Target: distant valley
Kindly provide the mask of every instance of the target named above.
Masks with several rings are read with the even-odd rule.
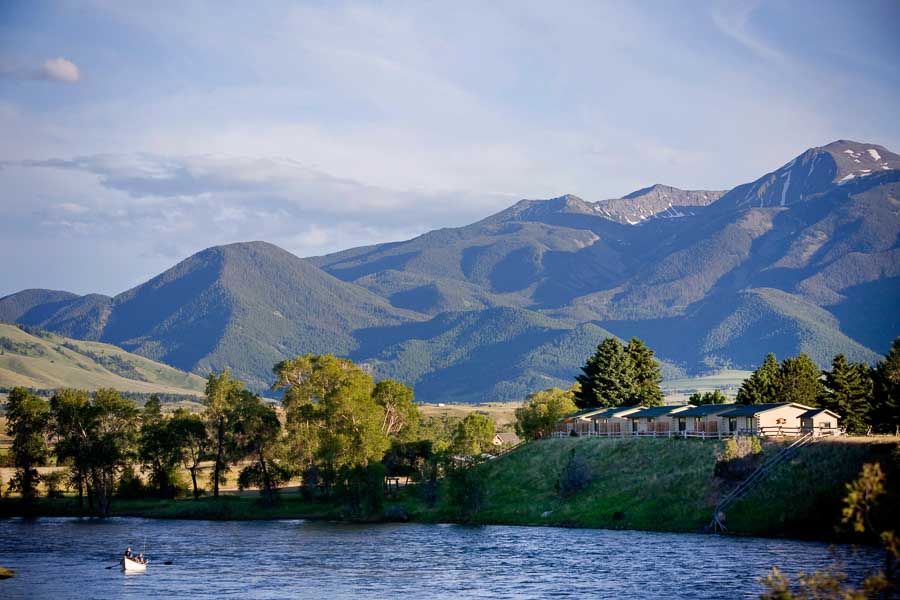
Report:
[[[464,227],[432,231],[411,240],[354,249],[305,260],[263,241],[208,248],[143,284],[114,297],[30,289],[0,299],[0,321],[37,327],[74,339],[100,341],[199,375],[228,366],[259,389],[269,387],[272,366],[282,358],[305,353],[335,353],[369,365],[377,377],[392,377],[415,386],[418,400],[429,402],[469,402],[515,400],[534,390],[570,383],[579,366],[604,336],[641,337],[656,351],[671,379],[723,368],[752,369],[769,350],[782,357],[804,351],[823,366],[839,351],[852,360],[875,361],[900,330],[900,157],[879,145],[840,141],[806,151],[770,173],[727,191],[686,191],[658,184],[618,199],[589,202],[572,195],[546,200],[524,200],[501,212]]]

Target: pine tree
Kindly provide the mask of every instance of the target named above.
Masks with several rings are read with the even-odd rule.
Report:
[[[818,406],[818,399],[823,395],[823,385],[821,381],[822,373],[819,368],[804,352],[795,357],[787,358],[781,364],[778,380],[778,402],[790,402],[802,404],[809,406]]]
[[[780,372],[778,362],[774,354],[769,353],[761,366],[746,379],[737,393],[736,402],[742,404],[760,404],[778,402]]]
[[[861,363],[848,363],[843,354],[839,354],[833,359],[831,371],[825,372],[825,391],[821,400],[821,406],[838,414],[846,430],[850,433],[861,434],[866,432],[870,410],[873,399],[873,383],[868,366]]]
[[[878,362],[873,372],[874,386],[874,399],[870,418],[872,424],[880,429],[895,433],[900,427],[900,338],[896,338],[893,342],[890,350],[883,360]]]
[[[654,406],[663,405],[663,395],[660,386],[662,379],[659,365],[654,356],[654,351],[647,347],[642,340],[632,337],[625,349],[631,362],[634,379],[634,390],[627,404],[631,405]]]
[[[589,358],[582,369],[583,373],[577,379],[581,386],[580,391],[576,393],[575,403],[580,408],[628,405],[633,396],[634,376],[630,358],[621,342],[617,338],[609,337],[600,342],[594,355]]]

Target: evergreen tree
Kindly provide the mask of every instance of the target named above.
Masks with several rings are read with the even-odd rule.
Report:
[[[575,403],[580,408],[628,405],[634,396],[634,374],[630,358],[624,347],[617,338],[609,337],[600,342],[594,355],[588,359],[582,370],[583,374],[576,377],[582,388],[576,393]]]
[[[10,393],[6,405],[7,433],[12,439],[12,453],[15,470],[15,474],[11,482],[11,488],[19,490],[25,503],[32,504],[37,496],[37,486],[39,479],[37,467],[43,465],[49,453],[45,437],[49,429],[50,411],[46,401],[21,387],[16,387]]]
[[[743,382],[737,394],[736,402],[742,404],[765,404],[779,401],[779,388],[780,370],[775,354],[769,353],[761,366],[752,373],[750,377]]]
[[[787,358],[782,362],[779,373],[778,382],[778,402],[800,403],[809,406],[816,406],[824,390],[821,378],[822,373],[818,367],[804,352],[795,357]]]
[[[883,360],[878,362],[873,372],[874,386],[874,399],[869,421],[882,430],[893,432],[900,430],[900,338],[896,338],[893,342],[890,350]]]
[[[660,386],[662,379],[659,363],[655,360],[653,351],[645,345],[643,341],[637,338],[631,338],[625,349],[631,363],[634,385],[633,392],[627,403],[628,405],[658,406],[663,404],[663,395]]]
[[[862,434],[866,432],[869,419],[869,413],[873,399],[873,383],[868,366],[861,363],[849,363],[843,354],[839,354],[833,359],[831,371],[825,371],[825,391],[821,399],[821,406],[830,410],[840,415],[841,421],[848,432],[854,434]]]

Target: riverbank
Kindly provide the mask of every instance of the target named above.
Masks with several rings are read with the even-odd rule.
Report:
[[[451,491],[449,480],[441,483],[436,503],[428,504],[418,486],[408,486],[386,497],[384,513],[365,521],[463,522],[477,524],[529,525],[678,532],[701,532],[711,519],[718,498],[742,479],[740,470],[716,468],[725,442],[675,439],[634,439],[566,438],[527,444],[505,455],[472,468],[463,486],[468,489]],[[888,475],[888,490],[880,505],[886,507],[900,504],[897,440],[826,440],[801,449],[791,460],[778,466],[758,486],[727,510],[726,520],[729,534],[826,540],[847,539],[837,532],[846,484],[856,478],[864,462],[880,461]],[[306,501],[295,491],[282,491],[278,502],[271,507],[258,497],[232,495],[172,500],[144,499],[116,499],[112,506],[112,515],[170,519],[238,520],[291,519],[360,521],[340,504],[324,500]],[[33,516],[91,516],[73,497],[39,500]],[[573,459],[578,463],[584,479],[577,490],[565,496],[564,469]],[[0,500],[0,516],[20,516],[23,510],[16,499]],[[878,514],[885,528],[898,525],[898,516],[885,509]],[[780,444],[765,444],[762,455],[778,452]]]

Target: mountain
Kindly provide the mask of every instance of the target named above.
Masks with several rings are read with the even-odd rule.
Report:
[[[262,241],[207,249],[141,286],[112,298],[30,290],[0,299],[0,318],[88,339],[98,339],[200,374],[228,366],[260,388],[270,381],[272,364],[286,356],[308,352],[335,352],[369,365],[378,377],[394,377],[415,385],[420,398],[429,401],[471,401],[520,398],[530,390],[568,383],[603,335],[639,336],[656,348],[668,375],[677,376],[723,367],[753,368],[769,350],[783,356],[805,351],[824,367],[838,351],[855,360],[874,362],[900,330],[900,157],[878,145],[841,141],[806,151],[775,171],[726,192],[690,191],[656,185],[616,199],[591,202],[570,194],[547,200],[525,200],[471,225],[428,232],[411,240],[353,249],[303,260]]]
[[[204,391],[205,381],[200,377],[125,351],[113,345],[75,340],[43,331],[26,331],[14,325],[0,323],[0,388],[23,386],[36,389],[52,389],[68,387],[90,390],[107,387],[129,392],[188,395],[199,396]]]
[[[14,320],[18,323],[114,344],[134,353],[202,374],[229,366],[258,387],[266,387],[273,364],[288,355],[304,352],[348,354],[357,344],[350,332],[365,327],[380,326],[415,320],[417,315],[390,306],[388,302],[355,285],[338,280],[284,250],[264,242],[249,242],[212,248],[202,251],[149,281],[112,298],[94,296],[70,297],[29,309]],[[14,307],[26,304],[17,294],[0,300],[0,315],[14,314]],[[40,296],[39,292],[28,290],[25,297]]]

